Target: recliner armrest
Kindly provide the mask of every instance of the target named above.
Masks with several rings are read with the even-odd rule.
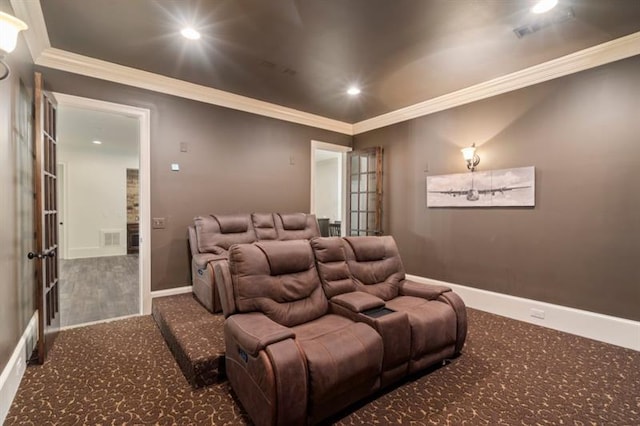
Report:
[[[208,264],[213,261],[222,260],[227,260],[229,256],[225,254],[203,253],[193,255],[193,261],[198,269],[205,269]]]
[[[365,292],[356,291],[348,293],[345,293],[332,297],[330,301],[355,313],[359,313],[370,309],[379,308],[385,306],[385,301],[375,296]]]
[[[423,298],[429,300],[434,300],[438,298],[441,294],[451,291],[451,288],[445,286],[428,284],[417,283],[409,280],[404,280],[400,285],[400,294],[406,296],[411,296]]]
[[[291,338],[295,338],[295,334],[292,330],[273,321],[263,314],[256,312],[232,315],[227,319],[225,325],[230,333],[234,336],[237,342],[246,352],[252,356],[257,356],[260,351],[265,349],[269,345]]]
[[[222,261],[217,261],[214,266],[214,285],[216,286],[219,301],[224,317],[227,318],[237,312],[237,308],[234,300],[232,280],[228,262]]]

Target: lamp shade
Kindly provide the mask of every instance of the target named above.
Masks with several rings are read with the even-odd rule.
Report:
[[[468,147],[461,149],[461,151],[463,156],[466,161],[473,161],[476,149],[475,146],[470,146],[472,147]]]
[[[0,56],[4,54],[12,52],[16,48],[17,38],[19,32],[28,28],[24,22],[10,15],[0,11]]]

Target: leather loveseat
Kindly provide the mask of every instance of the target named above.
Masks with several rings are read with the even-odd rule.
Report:
[[[309,241],[263,242],[231,246],[228,263],[216,264],[215,271],[225,318],[226,372],[234,391],[254,422],[259,425],[316,423],[369,394],[406,376],[457,355],[461,350],[466,337],[466,313],[463,301],[448,288],[414,283],[407,280],[393,237],[328,237]]]
[[[261,242],[231,246],[228,265],[216,265],[225,319],[226,370],[227,376],[237,396],[256,425],[297,425],[317,422],[371,393],[379,388],[383,354],[382,338],[373,328],[332,312],[317,274],[312,250],[308,241],[299,240],[284,242]]]
[[[191,255],[191,272],[193,292],[202,305],[211,312],[221,312],[221,307],[213,269],[215,264],[221,261],[226,262],[229,248],[234,244],[249,243],[267,240],[281,240],[310,239],[321,235],[315,215],[300,213],[253,213],[251,214],[236,214],[199,216],[194,219],[194,225],[188,228],[188,236]]]

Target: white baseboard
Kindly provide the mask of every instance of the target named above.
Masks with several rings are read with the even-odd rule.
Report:
[[[114,321],[130,318],[137,317],[142,314],[131,314],[127,315],[116,317],[93,321],[88,322],[60,327],[60,331],[70,330],[71,329],[89,326],[98,324],[107,323]]]
[[[11,356],[7,364],[0,375],[0,424],[4,424],[5,419],[8,413],[19,386],[22,378],[26,369],[26,363],[37,340],[38,316],[37,310],[31,318],[25,330]]]
[[[174,288],[169,289],[152,291],[151,294],[151,298],[170,296],[187,293],[192,293],[192,286],[190,285]]]
[[[420,283],[445,285],[452,288],[464,301],[468,307],[553,329],[615,345],[635,350],[640,352],[640,322],[543,302],[489,291],[412,275],[407,275],[407,279]],[[533,311],[544,318],[539,318],[531,316]]]
[[[117,246],[115,247],[90,247],[72,248],[68,248],[68,257],[65,259],[79,259],[99,257],[119,256],[123,256],[127,255],[127,251],[125,246]]]

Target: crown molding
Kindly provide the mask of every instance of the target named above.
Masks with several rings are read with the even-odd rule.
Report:
[[[9,0],[16,16],[28,25],[28,30],[21,33],[25,38],[32,59],[34,63],[43,51],[51,46],[41,6],[39,1]]]
[[[344,122],[196,84],[76,54],[51,47],[40,3],[34,0],[10,0],[16,16],[27,23],[30,29],[24,33],[34,62],[38,65],[185,98],[282,120],[350,135],[359,134],[516,90],[640,54],[640,32],[635,33],[503,76],[353,124]]]
[[[351,135],[353,126],[349,123],[339,121],[259,100],[153,73],[85,56],[54,48],[46,48],[34,63],[38,65],[63,71],[82,75],[175,96],[286,121]]]
[[[453,92],[353,124],[353,134],[355,135],[434,113],[494,96],[526,87],[623,59],[640,54],[640,31],[599,45],[595,46],[537,65]]]

